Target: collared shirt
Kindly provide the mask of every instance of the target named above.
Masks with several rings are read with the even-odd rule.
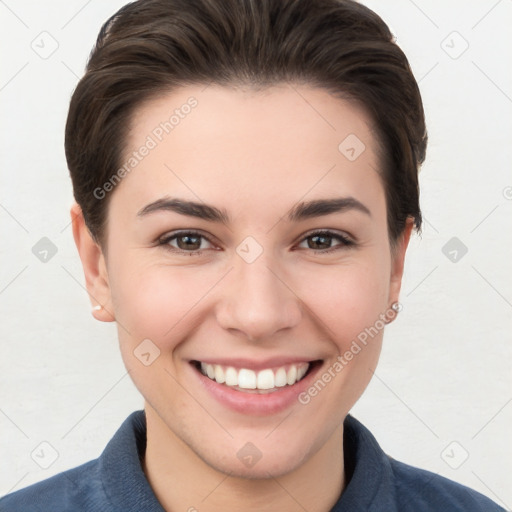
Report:
[[[8,495],[0,500],[0,512],[165,512],[152,490],[144,474],[141,463],[144,457],[146,445],[146,424],[144,411],[136,411],[127,418],[108,444],[99,458]],[[397,461],[384,453],[371,433],[349,414],[344,421],[344,454],[347,485],[331,512],[435,512],[492,512],[505,510],[478,492],[430,472],[413,467]]]

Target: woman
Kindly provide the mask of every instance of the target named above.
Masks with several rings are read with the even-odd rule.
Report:
[[[427,138],[420,94],[406,58],[377,14],[351,0],[195,0],[141,0],[125,6],[103,26],[84,75],[72,97],[66,129],[66,151],[76,202],[72,209],[73,231],[96,319],[117,324],[122,360],[145,400],[145,410],[133,413],[123,424],[99,458],[0,500],[1,510],[112,510],[127,511],[306,510],[310,511],[381,510],[503,510],[481,494],[436,475],[396,461],[384,453],[371,433],[348,413],[370,381],[380,354],[384,327],[401,311],[399,297],[405,254],[412,231],[421,227],[417,173],[425,157]]]

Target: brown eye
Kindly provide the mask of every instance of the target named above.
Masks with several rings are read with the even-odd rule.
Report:
[[[176,240],[178,248],[184,250],[199,250],[201,245],[201,236],[195,235],[181,235],[177,237],[176,236]]]
[[[331,247],[333,237],[326,235],[315,235],[308,237],[308,248],[313,249],[327,249]]]
[[[211,248],[212,244],[207,240],[205,236],[195,232],[182,232],[169,235],[159,240],[159,245],[165,246],[172,251],[194,253],[200,252],[201,250]]]
[[[323,253],[345,248],[349,246],[355,245],[355,243],[347,237],[330,231],[322,231],[313,233],[304,238],[299,246],[299,247],[305,242],[307,246],[302,248],[314,250],[316,252]],[[332,242],[338,242],[334,244],[334,246]]]

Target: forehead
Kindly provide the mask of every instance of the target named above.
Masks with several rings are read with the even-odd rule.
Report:
[[[183,87],[142,104],[133,115],[122,165],[131,159],[133,166],[116,188],[113,201],[127,201],[135,208],[168,193],[196,200],[208,197],[208,202],[219,202],[227,207],[240,208],[236,201],[295,202],[308,195],[327,196],[337,186],[339,194],[354,194],[364,188],[378,193],[381,185],[378,173],[378,148],[370,120],[363,108],[354,103],[334,97],[325,90],[306,86],[285,84],[258,91],[247,89],[200,85]],[[132,155],[139,152],[138,159]]]

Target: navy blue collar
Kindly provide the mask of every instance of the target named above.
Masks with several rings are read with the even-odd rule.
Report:
[[[106,447],[100,458],[100,473],[105,493],[116,510],[134,510],[135,502],[139,510],[147,512],[164,512],[149,484],[142,469],[142,463],[146,447],[146,421],[144,411],[136,411],[127,418]],[[348,415],[344,422],[344,449],[345,469],[347,485],[332,512],[340,512],[344,510],[367,510],[382,487],[390,483],[386,475],[390,470],[388,457],[383,453],[372,434],[356,419]]]
[[[99,470],[105,493],[115,510],[124,511],[165,512],[156,497],[146,478],[142,468],[142,463],[146,448],[146,420],[144,411],[135,411],[123,423],[106,447],[99,459],[100,466]]]

